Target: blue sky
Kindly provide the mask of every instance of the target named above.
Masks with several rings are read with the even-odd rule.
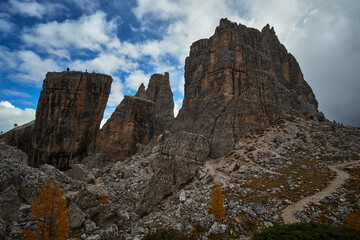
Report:
[[[154,73],[170,72],[171,87],[174,93],[175,113],[180,109],[183,96],[184,75],[184,61],[189,52],[191,43],[199,39],[211,37],[221,17],[259,29],[268,23],[273,26],[280,40],[297,59],[307,81],[313,89],[318,100],[320,109],[330,120],[334,119],[345,124],[360,126],[360,81],[358,71],[360,60],[360,17],[358,13],[360,1],[356,0],[215,0],[166,0],[100,1],[80,0],[46,1],[2,0],[0,6],[0,131],[6,131],[12,128],[14,123],[23,124],[34,118],[43,79],[47,71],[63,71],[69,66],[71,70],[100,72],[111,75],[114,79],[112,90],[104,117],[108,119],[125,94],[134,94],[141,82],[147,85],[149,77]]]

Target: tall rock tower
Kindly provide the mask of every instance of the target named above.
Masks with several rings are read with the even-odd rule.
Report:
[[[267,127],[280,119],[295,116],[303,117],[307,115],[311,117],[322,117],[317,108],[317,102],[311,89],[304,79],[300,68],[296,60],[279,41],[273,29],[266,25],[261,32],[243,25],[234,23],[226,19],[221,19],[220,24],[216,29],[214,35],[208,39],[202,39],[192,44],[189,57],[186,58],[185,69],[185,94],[182,107],[176,120],[176,129],[203,134],[207,137],[210,143],[210,157],[219,157],[231,150],[238,139],[249,130]]]
[[[78,162],[86,156],[88,146],[94,138],[98,131],[100,125],[110,92],[112,78],[108,75],[93,73],[71,72],[48,72],[44,81],[37,108],[33,140],[33,153],[29,154],[29,165],[37,167],[45,163],[53,165],[60,169],[68,169],[73,164]]]
[[[173,108],[174,108],[173,95],[170,86],[169,75],[166,71],[165,75],[159,74],[153,74],[149,81],[148,87],[145,91],[145,87],[142,83],[138,91],[135,96],[125,96],[110,118],[102,128],[94,141],[88,148],[89,154],[96,153],[105,153],[110,161],[113,162],[126,159],[137,152],[137,143],[145,145],[149,143],[153,137],[158,135],[165,130],[169,130],[172,126],[174,121]]]

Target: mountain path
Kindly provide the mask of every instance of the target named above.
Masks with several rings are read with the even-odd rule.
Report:
[[[285,224],[291,224],[297,222],[301,222],[295,216],[294,214],[299,211],[303,211],[306,206],[311,203],[318,203],[324,198],[329,196],[345,183],[346,180],[350,178],[350,175],[344,171],[339,169],[350,165],[360,163],[360,160],[356,161],[326,166],[332,171],[335,172],[337,176],[329,183],[331,184],[319,192],[315,194],[305,198],[293,204],[288,206],[282,211],[281,216]]]

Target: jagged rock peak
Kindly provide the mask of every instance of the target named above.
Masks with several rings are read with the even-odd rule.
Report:
[[[173,110],[174,105],[173,98],[173,94],[170,87],[169,74],[165,73],[164,75],[160,74],[153,74],[150,79],[147,90],[143,84],[141,84],[135,96],[125,96],[123,100],[109,119],[100,131],[95,141],[90,146],[88,149],[89,154],[96,153],[105,153],[110,162],[113,162],[126,159],[137,152],[137,144],[147,145],[153,138],[166,130],[170,130],[174,121]]]
[[[140,86],[141,87],[139,87],[137,92],[135,96],[141,98],[147,99],[147,97],[144,84],[142,82]]]
[[[153,74],[149,81],[148,87],[146,91],[147,98],[155,103],[156,107],[156,111],[155,116],[157,120],[161,123],[163,130],[167,130],[171,129],[174,119],[174,107],[173,94],[170,86],[169,73],[165,71],[164,75],[160,74]]]
[[[243,134],[252,129],[265,128],[280,119],[295,116],[308,116],[321,118],[321,114],[317,110],[317,102],[311,89],[304,79],[300,68],[296,60],[279,41],[273,29],[266,25],[262,32],[230,21],[226,19],[221,19],[220,24],[216,29],[214,35],[208,39],[202,39],[192,44],[189,55],[186,59],[185,68],[185,94],[183,104],[175,123],[176,129],[203,134],[208,138],[210,145],[210,156],[215,157],[221,156],[233,148],[234,144]]]
[[[45,163],[53,165],[61,169],[66,169],[86,156],[87,148],[97,133],[100,125],[110,92],[112,77],[104,74],[70,71],[72,72],[48,72],[43,82],[43,89],[41,92],[37,108],[33,139],[33,153],[29,157],[29,165],[34,166],[39,166]]]
[[[103,153],[107,154],[107,158],[112,162],[123,160],[137,152],[137,143],[144,144],[144,145],[148,144],[155,134],[155,103],[145,98],[134,96],[123,96],[125,97],[99,132],[94,142],[90,145],[88,150],[90,154],[93,153]]]

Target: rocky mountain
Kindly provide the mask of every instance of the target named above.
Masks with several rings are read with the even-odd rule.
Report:
[[[191,234],[198,239],[224,238],[247,239],[253,232],[273,224],[314,221],[338,225],[350,224],[360,218],[360,129],[328,121],[317,109],[317,102],[311,89],[304,79],[299,66],[295,59],[278,40],[273,29],[267,25],[260,31],[222,19],[213,36],[196,42],[192,45],[185,67],[185,94],[183,106],[177,118],[173,117],[173,99],[168,74],[155,74],[150,78],[147,90],[142,84],[135,96],[126,96],[100,131],[99,126],[110,89],[111,76],[74,72],[48,73],[39,101],[35,123],[30,123],[3,134],[0,141],[0,238],[21,239],[23,229],[34,230],[37,226],[30,216],[31,204],[38,196],[41,186],[49,179],[57,179],[68,202],[70,227],[69,239],[141,239],[159,229],[171,228],[183,233]],[[218,222],[209,209],[210,196],[215,182],[222,187],[226,217]]]
[[[303,117],[307,115],[311,117],[322,117],[317,108],[317,102],[311,89],[304,79],[300,68],[294,57],[288,53],[284,46],[280,43],[274,31],[268,25],[263,28],[261,32],[255,29],[248,28],[240,24],[233,23],[226,19],[222,19],[213,36],[208,39],[203,39],[196,42],[191,46],[190,54],[185,63],[185,94],[182,107],[177,118],[176,127],[181,130],[200,133],[210,139],[210,156],[215,158],[223,155],[233,148],[235,143],[248,131],[254,129],[261,129],[267,127],[280,119],[289,118],[293,116]]]

